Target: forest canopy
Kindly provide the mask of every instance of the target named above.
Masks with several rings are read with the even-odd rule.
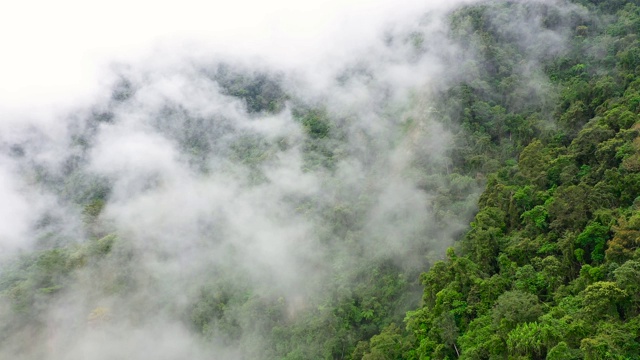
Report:
[[[235,63],[225,58],[191,60],[174,67],[119,67],[117,80],[104,99],[41,128],[31,125],[0,136],[0,191],[11,203],[15,232],[1,232],[0,297],[0,357],[23,359],[195,358],[204,359],[640,359],[640,3],[636,1],[476,1],[439,8],[387,31],[361,54],[331,65],[334,72],[301,74],[260,64]]]

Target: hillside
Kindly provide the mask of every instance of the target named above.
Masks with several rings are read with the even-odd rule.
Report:
[[[579,0],[573,1],[478,1],[431,5],[420,14],[386,27],[373,42],[359,45],[319,67],[293,68],[267,61],[235,59],[221,55],[161,54],[139,63],[112,65],[116,80],[100,97],[61,115],[0,126],[0,196],[6,199],[0,231],[0,358],[22,359],[364,359],[634,359],[640,357],[640,123],[640,39],[640,2]]]

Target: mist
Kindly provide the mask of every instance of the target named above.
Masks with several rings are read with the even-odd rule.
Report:
[[[235,2],[227,7],[204,7],[199,3],[113,2],[99,9],[74,1],[37,5],[15,3],[0,19],[0,34],[8,56],[0,68],[0,199],[0,272],[3,276],[0,301],[0,357],[20,359],[98,359],[131,358],[253,359],[279,356],[271,332],[304,321],[306,314],[324,312],[324,304],[345,298],[378,270],[406,280],[405,308],[420,300],[411,284],[463,234],[473,216],[484,178],[453,174],[452,153],[460,129],[437,110],[439,96],[455,83],[475,77],[467,64],[482,57],[476,49],[457,41],[448,28],[451,11],[479,1],[380,2]],[[524,16],[497,20],[495,24],[522,43],[522,88],[539,96],[513,106],[544,106],[549,100],[539,68],[540,57],[564,51],[565,32],[542,29],[539,18]],[[573,14],[581,10],[560,2],[537,2]],[[40,269],[50,277],[35,277],[32,269]]]

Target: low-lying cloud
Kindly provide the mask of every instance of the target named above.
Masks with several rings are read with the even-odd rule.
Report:
[[[206,358],[252,358],[265,346],[265,337],[247,319],[252,300],[281,304],[286,322],[317,303],[331,282],[367,262],[388,260],[412,274],[425,269],[427,253],[441,253],[468,224],[481,185],[468,177],[461,193],[464,211],[442,220],[433,210],[434,199],[446,192],[452,132],[440,122],[431,97],[470,73],[458,72],[456,67],[475,55],[449,38],[447,12],[470,1],[390,2],[382,0],[320,3],[235,1],[226,8],[204,7],[198,2],[163,3],[114,1],[99,9],[71,1],[39,6],[37,12],[22,2],[0,18],[0,34],[20,34],[8,43],[8,65],[1,67],[0,109],[7,120],[0,124],[0,248],[5,259],[58,247],[68,248],[71,271],[54,299],[37,296],[31,321],[16,320],[6,299],[0,299],[0,317],[11,319],[0,331],[2,344],[11,344],[0,355],[21,359]],[[209,328],[207,343],[189,327],[188,314],[202,292],[224,290],[232,282],[237,293],[247,294],[246,308],[227,310],[237,315],[238,341],[230,343],[221,329]],[[553,37],[552,53],[562,46],[562,34],[539,34],[538,43]],[[523,29],[506,20],[505,31],[530,41]],[[426,181],[440,189],[431,191],[420,185]],[[535,69],[536,58],[525,65]]]

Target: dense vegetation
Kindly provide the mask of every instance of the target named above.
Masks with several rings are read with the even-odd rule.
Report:
[[[407,313],[403,325],[391,324],[368,342],[360,343],[353,354],[353,358],[374,359],[634,359],[640,357],[640,303],[638,297],[640,278],[640,255],[638,251],[640,178],[638,165],[640,141],[638,84],[640,9],[636,4],[607,1],[603,2],[583,2],[592,14],[570,25],[575,30],[567,54],[544,60],[545,72],[558,92],[551,130],[536,113],[510,113],[510,104],[483,96],[480,87],[463,83],[452,101],[465,101],[463,124],[476,130],[475,140],[486,138],[486,149],[475,154],[501,160],[501,165],[488,171],[486,188],[479,201],[479,210],[468,232],[447,254],[447,259],[433,265],[421,278],[424,289],[422,307]],[[453,17],[467,17],[474,27],[474,34],[482,39],[488,52],[501,55],[511,48],[493,30],[486,19],[489,7],[476,6],[460,12]],[[501,89],[508,78],[498,71],[484,77],[490,89]],[[503,58],[490,63],[492,69],[509,69],[513,64]],[[501,158],[494,153],[515,149],[515,158],[508,152]],[[554,17],[551,13],[545,21],[555,27]],[[508,100],[511,91],[497,92]]]
[[[327,202],[321,198],[290,199],[303,218],[319,223],[316,232],[326,252],[314,260],[329,268],[300,290],[299,299],[287,298],[282,290],[257,288],[246,273],[230,264],[214,264],[207,269],[207,283],[194,285],[188,305],[181,308],[164,299],[130,301],[128,317],[134,325],[159,312],[173,313],[206,345],[241,349],[241,358],[292,359],[632,359],[640,357],[640,131],[638,116],[640,109],[640,5],[635,1],[577,1],[562,3],[485,2],[460,8],[448,16],[450,31],[445,35],[464,51],[458,55],[464,59],[451,84],[436,92],[429,111],[452,136],[453,146],[438,158],[414,158],[403,174],[432,196],[428,198],[434,224],[396,235],[417,238],[405,250],[370,250],[385,243],[369,231],[373,198],[367,191],[375,192],[382,160],[370,151],[349,147],[350,114],[336,114],[323,103],[306,102],[281,86],[281,75],[241,72],[226,64],[202,73],[228,96],[240,98],[251,116],[279,114],[288,106],[303,132],[302,168],[326,181],[325,191],[341,201]],[[1,268],[0,295],[12,305],[10,309],[0,308],[0,346],[15,341],[15,334],[47,325],[41,316],[60,293],[89,282],[93,297],[116,297],[161,284],[161,279],[137,276],[136,262],[143,257],[139,249],[101,220],[101,214],[112,190],[109,179],[91,176],[83,167],[90,144],[100,124],[113,122],[114,113],[125,106],[137,89],[124,79],[114,91],[108,111],[95,111],[73,140],[76,151],[60,174],[37,168],[32,170],[34,179],[78,207],[88,240],[69,244],[55,230],[41,234],[34,252],[23,254]],[[207,157],[222,150],[230,162],[246,168],[245,186],[258,187],[268,182],[264,166],[292,146],[286,138],[268,139],[249,132],[229,140],[223,119],[203,118],[167,103],[155,126],[174,137],[193,168],[205,175],[213,171]],[[342,160],[352,157],[366,164],[367,189],[345,186],[332,177]],[[420,121],[409,117],[398,120],[392,137],[397,143],[420,136]],[[100,328],[118,314],[105,307],[88,308],[86,322],[75,327]],[[477,211],[469,229],[451,229],[451,218]],[[536,24],[548,31],[531,37],[513,23]],[[423,51],[425,33],[411,33],[411,45],[417,54]],[[460,239],[445,251],[439,241],[451,235]],[[369,149],[383,148],[373,136],[364,140]],[[393,213],[388,227],[393,228],[406,214]],[[51,229],[54,217],[42,219],[42,229]],[[14,158],[25,156],[18,145],[11,150]],[[475,189],[486,186],[479,199]],[[317,296],[308,300],[305,290]]]

